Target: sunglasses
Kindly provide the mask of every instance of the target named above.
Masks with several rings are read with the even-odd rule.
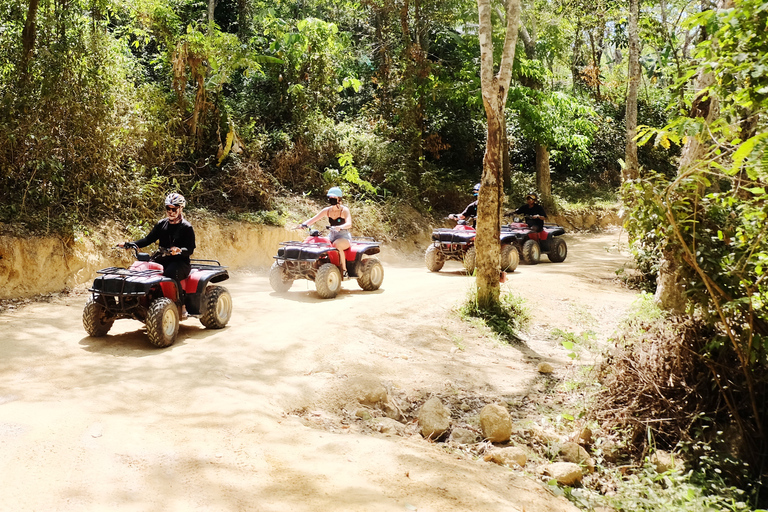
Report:
[[[170,212],[174,212],[178,210],[178,207],[170,206],[166,206],[166,211]]]

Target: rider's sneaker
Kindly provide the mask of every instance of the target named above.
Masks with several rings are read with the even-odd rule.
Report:
[[[343,279],[345,280],[349,279],[349,275],[348,271],[345,270],[343,273]]]
[[[189,316],[188,312],[187,311],[185,306],[182,310],[180,320],[186,320]]]

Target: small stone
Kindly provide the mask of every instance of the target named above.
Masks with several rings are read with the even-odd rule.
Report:
[[[581,482],[583,476],[581,468],[577,464],[569,462],[555,462],[544,467],[544,474],[548,475],[557,481],[559,485],[572,486],[577,483]]]
[[[506,442],[510,439],[512,430],[512,421],[509,413],[506,408],[496,404],[489,404],[482,409],[480,415],[480,422],[481,428],[484,438],[496,443]]]
[[[349,387],[353,391],[354,395],[361,404],[373,406],[377,404],[386,402],[388,397],[387,390],[377,379],[370,377],[357,377],[350,380]]]
[[[420,408],[418,415],[418,422],[420,426],[420,432],[425,438],[436,439],[443,435],[450,425],[450,412],[437,397],[432,397]]]
[[[668,452],[661,450],[659,450],[650,455],[650,460],[651,464],[653,464],[657,473],[664,473],[671,470],[675,468],[675,463],[674,456]]]
[[[477,441],[477,435],[474,431],[464,428],[458,427],[451,430],[450,441],[457,444],[465,444],[463,445],[475,444]]]
[[[574,442],[565,442],[560,449],[560,457],[565,461],[574,463],[587,468],[590,473],[594,472],[595,466],[594,460],[589,455],[585,448]]]
[[[551,374],[555,371],[554,370],[553,366],[549,363],[545,362],[541,362],[537,367],[537,371],[542,374]]]
[[[393,419],[389,418],[376,418],[371,421],[372,426],[380,432],[385,434],[396,435],[402,435],[405,431],[405,425]]]
[[[526,464],[528,459],[526,450],[524,448],[515,446],[507,447],[494,449],[483,459],[497,464],[509,466],[516,465],[522,467]]]

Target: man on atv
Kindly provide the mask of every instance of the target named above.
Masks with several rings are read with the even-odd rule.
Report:
[[[478,201],[477,199],[468,205],[462,213],[458,214],[451,214],[447,217],[450,219],[459,220],[463,220],[469,218],[477,218]],[[473,196],[477,198],[481,186],[480,182],[473,187]]]
[[[525,216],[527,225],[535,232],[539,232],[543,230],[545,221],[547,217],[546,213],[542,205],[538,203],[538,196],[535,192],[531,192],[526,197],[526,203],[517,208],[512,214],[521,214]]]
[[[152,259],[163,266],[163,275],[179,282],[189,276],[191,269],[190,257],[196,247],[194,230],[190,223],[184,219],[182,211],[186,203],[184,197],[177,193],[171,193],[165,199],[165,206],[167,217],[158,221],[147,236],[132,243],[140,248],[145,247],[157,241],[159,242],[159,250]],[[117,245],[123,248],[128,242],[124,242]]]

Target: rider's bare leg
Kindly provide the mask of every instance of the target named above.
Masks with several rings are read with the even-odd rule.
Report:
[[[349,240],[345,239],[337,239],[333,244],[337,249],[339,253],[340,257],[340,262],[343,274],[347,271],[346,265],[346,261],[344,251],[351,247]]]

